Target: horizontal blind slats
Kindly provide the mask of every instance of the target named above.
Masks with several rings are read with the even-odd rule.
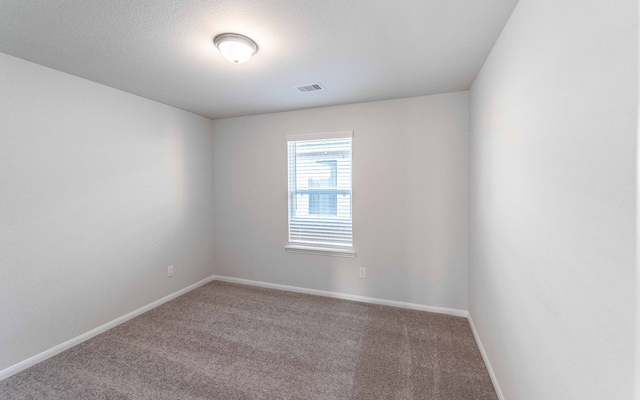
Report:
[[[351,212],[352,197],[351,190],[351,138],[341,137],[309,140],[288,140],[289,161],[289,243],[300,243],[324,246],[338,246],[342,248],[353,247]]]

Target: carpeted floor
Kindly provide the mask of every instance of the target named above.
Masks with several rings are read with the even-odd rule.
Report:
[[[0,382],[0,399],[363,399],[493,400],[497,398],[466,319],[455,317],[219,282],[212,282],[163,305],[18,374]]]

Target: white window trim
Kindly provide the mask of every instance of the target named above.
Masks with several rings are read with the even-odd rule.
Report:
[[[352,248],[348,249],[339,249],[335,248],[323,247],[306,246],[298,244],[292,244],[290,243],[285,246],[285,252],[329,256],[334,256],[341,257],[352,258],[356,257],[356,252]]]
[[[338,248],[311,246],[295,243],[288,242],[285,246],[285,251],[291,253],[297,253],[304,254],[352,258],[356,258],[356,253],[353,247],[345,248]],[[324,139],[351,138],[354,136],[353,131],[340,131],[342,132],[322,133],[301,134],[291,135],[286,135],[286,142],[295,141],[313,140]],[[351,209],[352,217],[352,225],[353,223],[353,209]],[[353,183],[353,173],[351,177]]]

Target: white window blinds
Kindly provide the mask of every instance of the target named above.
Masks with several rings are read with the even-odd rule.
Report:
[[[287,136],[288,148],[288,192],[289,244],[287,248],[309,248],[320,251],[324,250],[342,255],[353,253],[352,222],[352,132],[345,133]]]

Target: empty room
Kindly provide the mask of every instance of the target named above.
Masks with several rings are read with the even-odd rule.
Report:
[[[0,399],[221,399],[640,400],[640,277],[638,265],[639,6],[637,0],[261,0],[86,0],[3,0],[0,4]]]

